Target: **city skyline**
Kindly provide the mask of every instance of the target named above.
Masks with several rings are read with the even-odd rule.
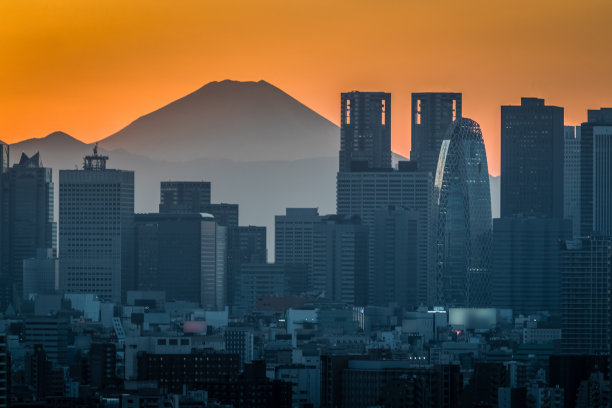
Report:
[[[578,4],[544,1],[529,5],[529,13],[524,13],[526,1],[487,5],[476,1],[435,4],[382,4],[373,9],[358,3],[308,4],[297,2],[280,6],[271,0],[252,7],[238,2],[222,5],[188,2],[177,5],[108,2],[104,4],[67,2],[44,8],[37,1],[3,5],[5,62],[0,69],[3,89],[0,106],[8,114],[0,129],[3,142],[12,143],[62,130],[88,143],[114,133],[137,118],[200,87],[205,82],[224,79],[269,81],[338,125],[337,94],[357,89],[364,91],[384,91],[394,94],[395,113],[392,146],[394,151],[408,157],[410,149],[410,93],[428,91],[462,92],[465,99],[464,115],[481,122],[492,175],[499,175],[499,105],[516,104],[522,96],[537,96],[566,109],[566,125],[578,125],[586,120],[586,110],[612,104],[606,74],[612,65],[612,58],[596,45],[611,35],[604,29],[607,3],[595,0]],[[356,52],[369,57],[347,71],[345,60]],[[370,31],[354,32],[351,28],[354,23],[374,22]],[[453,29],[455,19],[465,22],[460,30]],[[347,41],[346,32],[354,33]]]

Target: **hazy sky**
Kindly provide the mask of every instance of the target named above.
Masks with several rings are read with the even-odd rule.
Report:
[[[393,149],[408,156],[410,145],[410,93],[416,91],[463,91],[463,114],[481,123],[487,147],[491,174],[499,174],[499,105],[520,103],[520,96],[537,96],[566,109],[566,124],[578,124],[586,119],[586,109],[612,105],[612,0],[561,1],[537,0],[388,1],[272,0],[245,1],[75,0],[19,1],[0,1],[0,140],[11,143],[61,130],[89,143],[109,135],[138,117],[164,105],[216,79],[265,80],[282,89],[337,124],[339,117],[339,92],[353,90],[392,91]]]

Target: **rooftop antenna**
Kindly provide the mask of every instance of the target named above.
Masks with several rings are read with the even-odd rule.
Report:
[[[84,157],[83,168],[85,170],[106,170],[106,161],[108,160],[108,156],[98,155],[98,142],[93,147],[93,155],[89,155]]]

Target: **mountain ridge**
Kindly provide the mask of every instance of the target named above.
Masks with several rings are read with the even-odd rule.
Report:
[[[119,131],[98,141],[99,145],[109,150],[120,148],[149,157],[174,161],[183,161],[200,157],[226,158],[238,161],[258,161],[282,158],[294,159],[335,156],[339,148],[338,127],[334,124],[280,89],[265,81],[239,81],[225,80],[207,83],[198,89],[156,110],[138,118]]]

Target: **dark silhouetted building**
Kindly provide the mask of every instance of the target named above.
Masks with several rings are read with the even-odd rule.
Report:
[[[549,361],[549,365],[548,369],[549,377],[549,385],[552,387],[558,387],[564,391],[564,408],[572,408],[577,407],[577,401],[578,391],[582,381],[588,380],[592,373],[600,371],[604,372],[608,372],[609,360],[609,355],[551,355]]]
[[[427,172],[403,171],[389,171],[375,172],[339,172],[337,176],[337,191],[336,212],[341,215],[359,215],[363,224],[369,227],[370,241],[368,245],[369,250],[368,293],[369,303],[375,303],[374,232],[377,210],[391,206],[400,206],[419,215],[419,224],[424,227],[420,230],[428,232],[419,237],[420,248],[429,252],[427,254],[421,253],[420,264],[424,266],[425,258],[428,262],[427,271],[421,270],[422,275],[418,277],[417,297],[418,303],[429,304],[433,303],[432,286],[428,284],[428,280],[434,275],[433,250],[433,240],[435,212],[435,206],[432,174]]]
[[[501,106],[501,217],[519,214],[534,214],[563,219],[564,157],[564,108],[545,105],[544,100],[536,98],[521,98],[521,106]]]
[[[558,242],[572,238],[571,221],[537,216],[513,216],[493,220],[493,230],[491,268],[492,294],[492,306],[503,309],[512,309],[515,314],[521,313],[527,315],[540,311],[547,311],[554,315],[560,315],[560,307],[562,251]]]
[[[490,252],[492,223],[489,178],[486,153],[480,126],[474,120],[459,117],[448,129],[446,137],[442,143],[435,183],[435,188],[439,195],[439,207],[437,249],[437,299],[440,305],[460,307],[482,307],[490,304]]]
[[[580,156],[581,126],[564,126],[564,194],[563,192],[564,205],[563,217],[572,221],[572,229],[574,237],[580,236],[580,203],[581,199],[580,182]]]
[[[368,227],[362,224],[359,216],[350,216],[330,215],[325,217],[313,227],[313,248],[312,273],[308,284],[315,293],[322,294],[328,299],[350,305],[363,305],[367,304],[368,284]]]
[[[30,157],[22,153],[19,163],[7,168],[0,176],[2,193],[0,193],[2,206],[0,217],[3,238],[0,243],[0,251],[5,252],[2,256],[2,275],[6,277],[6,282],[12,292],[11,296],[13,300],[20,299],[23,293],[23,263],[25,259],[36,258],[38,249],[50,249],[55,256],[57,245],[56,232],[56,225],[53,221],[53,186],[51,169],[43,167],[39,152]]]
[[[120,301],[127,290],[133,289],[135,284],[133,259],[134,255],[134,171],[106,169],[107,156],[98,155],[96,146],[93,155],[85,156],[83,170],[60,170],[59,206],[60,264],[60,288],[71,293],[93,293],[104,299]]]
[[[202,294],[201,284],[207,268],[202,258],[206,252],[215,250],[215,246],[207,247],[204,238],[204,230],[206,225],[215,223],[214,219],[210,214],[196,213],[184,214],[176,213],[135,214],[135,258],[137,285],[139,290],[164,290],[168,299],[188,301],[200,303]]]
[[[426,93],[412,93],[411,151],[410,155],[411,161],[418,163],[419,170],[429,172],[435,175],[441,146],[448,127],[453,121],[462,116],[462,93],[438,93],[428,92]]]
[[[422,238],[428,235],[428,224],[418,212],[399,206],[390,206],[375,210],[374,235],[373,239],[374,247],[373,253],[374,277],[374,304],[381,305],[396,303],[402,307],[410,309],[419,305],[419,288],[423,291],[427,290],[428,269],[430,265],[429,256],[428,240]]]
[[[580,188],[581,236],[587,236],[593,232],[612,237],[612,108],[602,108],[598,110],[588,110],[588,121],[581,124],[580,155]]]
[[[168,181],[161,182],[160,191],[160,198],[159,213],[194,213],[203,212],[201,209],[211,204],[211,183],[202,181],[201,182],[187,181]]]
[[[341,94],[341,141],[339,159],[339,172],[362,171],[372,169],[391,169],[391,94],[382,92],[362,92],[355,91]]]
[[[238,229],[238,235],[240,251],[240,263],[242,264],[249,263],[254,264],[267,262],[266,227],[260,226],[240,226]]]
[[[157,381],[159,387],[168,393],[182,393],[184,385],[188,390],[199,389],[196,384],[217,379],[224,379],[238,376],[240,368],[239,354],[228,354],[193,352],[189,354],[154,354],[143,352],[138,354],[138,380],[152,380]]]
[[[27,298],[29,294],[53,294],[56,290],[56,278],[59,273],[59,263],[58,259],[55,255],[55,251],[51,248],[37,248],[36,257],[25,259],[23,261],[23,299]]]
[[[45,349],[46,357],[50,362],[61,365],[67,365],[68,361],[68,346],[70,331],[70,325],[68,317],[60,316],[30,316],[25,319],[25,343],[32,346],[41,345]]]
[[[116,346],[112,343],[95,343],[91,345],[88,356],[88,379],[89,385],[99,390],[103,390],[117,385],[116,370],[117,363],[116,352]]]
[[[11,361],[10,354],[8,347],[7,337],[5,333],[0,333],[0,408],[5,408],[9,406],[10,391],[11,389]]]
[[[563,354],[585,354],[594,355],[603,354],[610,355],[610,317],[610,289],[612,245],[612,239],[593,236],[586,238],[563,242],[563,261],[561,274],[561,321],[562,337],[561,350]]]

